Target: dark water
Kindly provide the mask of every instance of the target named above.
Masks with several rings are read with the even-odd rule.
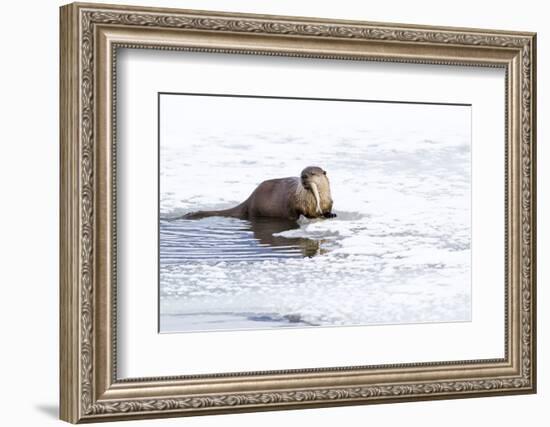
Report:
[[[199,220],[172,220],[160,219],[160,259],[161,265],[170,265],[196,261],[250,261],[280,258],[289,258],[312,257],[320,252],[320,241],[304,238],[289,238],[273,235],[283,231],[300,228],[295,221],[272,219],[256,219],[252,221],[221,217],[212,217]]]

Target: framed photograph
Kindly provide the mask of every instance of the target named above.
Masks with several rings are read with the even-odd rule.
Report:
[[[76,3],[61,7],[61,242],[60,325],[61,419],[74,423],[85,422],[528,393],[536,392],[536,312],[535,33],[436,27]]]

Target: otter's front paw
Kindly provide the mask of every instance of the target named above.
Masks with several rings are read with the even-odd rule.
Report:
[[[325,218],[333,218],[337,217],[336,213],[328,212],[323,214]]]

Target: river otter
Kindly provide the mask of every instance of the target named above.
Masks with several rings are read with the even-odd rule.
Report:
[[[329,181],[325,171],[321,167],[311,166],[303,170],[300,177],[292,177],[267,180],[261,183],[244,202],[232,208],[224,210],[191,212],[181,218],[186,219],[197,219],[214,216],[222,216],[248,219],[261,217],[282,218],[292,220],[296,220],[302,215],[308,218],[317,218],[321,217],[330,218],[337,216],[331,212],[333,202],[331,195]]]

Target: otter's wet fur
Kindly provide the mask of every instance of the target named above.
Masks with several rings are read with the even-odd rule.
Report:
[[[326,172],[322,168],[315,166],[309,166],[302,171],[300,177],[291,177],[267,180],[262,182],[244,202],[232,208],[223,210],[190,212],[181,218],[186,219],[198,219],[215,216],[233,217],[243,219],[249,219],[263,217],[280,218],[296,220],[302,215],[308,218],[317,218],[322,217],[329,218],[337,216],[332,211],[333,201],[331,196],[330,185]]]

